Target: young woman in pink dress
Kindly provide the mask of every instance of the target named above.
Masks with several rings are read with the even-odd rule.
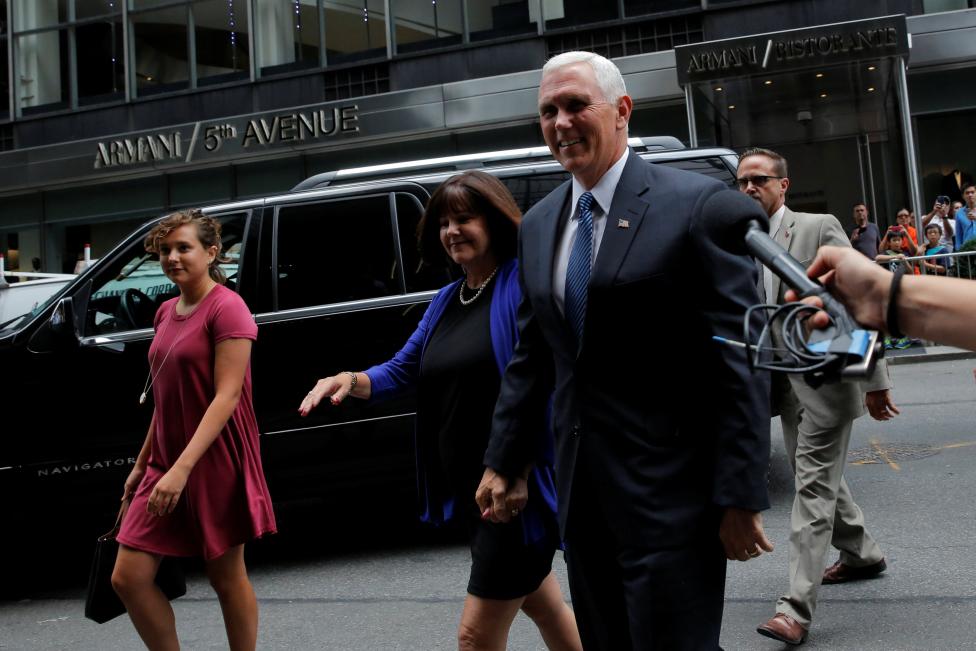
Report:
[[[251,393],[250,352],[258,330],[250,312],[240,296],[222,284],[227,280],[221,268],[220,223],[198,211],[173,213],[155,226],[144,241],[147,252],[158,253],[162,270],[178,287],[181,295],[161,305],[154,320],[156,334],[149,351],[150,371],[147,382],[155,407],[147,436],[124,489],[123,501],[129,502],[118,538],[120,547],[112,582],[145,645],[154,650],[179,649],[173,609],[153,580],[163,556],[203,556],[209,580],[219,599],[231,650],[255,649],[258,617],[255,595],[245,570],[244,542],[276,531],[275,519],[263,473]]]

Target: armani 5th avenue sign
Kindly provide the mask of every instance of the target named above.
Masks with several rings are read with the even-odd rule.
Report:
[[[141,164],[166,162],[187,163],[211,157],[220,157],[284,145],[296,144],[359,132],[359,105],[353,104],[256,117],[229,119],[210,122],[202,121],[163,132],[146,133],[97,142],[93,169],[120,168]]]

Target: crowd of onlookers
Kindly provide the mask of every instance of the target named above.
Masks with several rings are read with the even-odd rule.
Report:
[[[961,189],[962,200],[952,201],[948,195],[938,195],[930,212],[922,217],[923,232],[920,237],[915,226],[916,220],[914,212],[907,208],[900,208],[896,215],[896,223],[888,227],[882,236],[875,223],[869,222],[867,206],[861,202],[854,205],[853,212],[855,227],[850,234],[852,245],[866,256],[894,271],[901,267],[908,273],[917,274],[924,273],[947,276],[952,275],[955,264],[949,254],[963,249],[967,242],[976,238],[976,185],[967,182]],[[903,348],[911,346],[911,341],[907,339],[886,342],[886,347]]]

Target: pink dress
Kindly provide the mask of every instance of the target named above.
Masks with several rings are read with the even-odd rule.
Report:
[[[245,375],[240,401],[227,424],[191,472],[174,512],[164,517],[147,514],[145,505],[155,484],[177,460],[199,425],[215,394],[214,375],[215,344],[233,338],[257,339],[257,327],[249,310],[238,294],[218,284],[187,317],[176,314],[177,297],[161,305],[155,319],[156,335],[148,354],[155,379],[152,388],[155,410],[155,428],[146,473],[132,501],[117,538],[120,543],[139,550],[167,556],[203,556],[207,561],[219,557],[232,547],[276,531],[275,518],[262,467],[258,429],[253,408],[250,363]]]

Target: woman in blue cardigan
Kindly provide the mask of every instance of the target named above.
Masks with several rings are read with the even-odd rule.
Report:
[[[483,460],[502,373],[512,355],[517,337],[516,311],[521,298],[516,261],[517,231],[522,216],[510,193],[497,178],[476,170],[451,177],[433,193],[417,231],[423,259],[440,265],[445,255],[464,270],[465,277],[444,287],[432,301],[415,332],[393,359],[362,372],[347,371],[319,380],[298,409],[304,417],[326,397],[336,406],[347,396],[380,401],[417,389],[416,445],[421,519],[436,524],[460,517],[469,524],[472,566],[458,634],[459,649],[505,650],[510,625],[520,608],[537,624],[549,650],[580,650],[581,646],[573,612],[567,607],[551,569],[558,538],[551,435],[524,474],[514,480],[518,489],[509,504],[514,518],[508,525],[483,520],[473,497],[483,472]]]

